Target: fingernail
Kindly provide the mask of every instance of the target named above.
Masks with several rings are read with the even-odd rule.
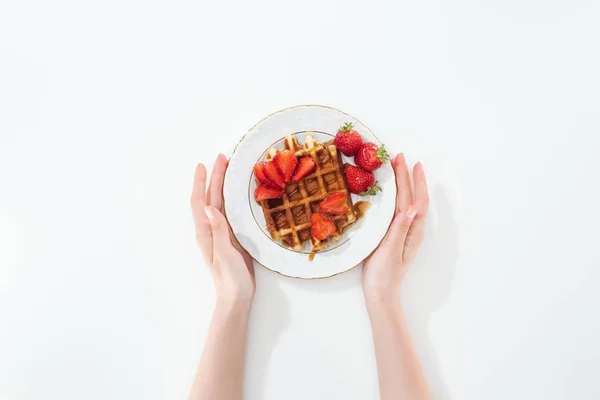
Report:
[[[420,181],[425,179],[425,175],[422,163],[421,162],[417,162],[415,165],[414,170],[414,176],[415,180],[419,180]]]
[[[214,214],[211,208],[211,206],[206,206],[204,209],[206,215],[209,220],[213,220],[214,218]]]
[[[412,219],[416,216],[417,212],[417,208],[414,206],[409,206],[411,207],[407,208],[406,213],[407,218]]]

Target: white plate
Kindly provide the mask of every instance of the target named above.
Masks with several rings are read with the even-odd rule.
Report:
[[[364,142],[381,143],[374,133],[352,116],[330,107],[311,105],[291,107],[277,112],[258,122],[241,140],[230,159],[225,178],[224,187],[225,210],[234,234],[241,244],[258,263],[271,270],[290,277],[310,279],[330,277],[351,269],[361,263],[379,244],[385,235],[393,217],[395,206],[396,188],[393,171],[389,162],[373,172],[382,190],[375,196],[364,197],[352,195],[353,203],[360,201],[369,201],[371,206],[365,217],[347,231],[338,243],[330,242],[330,246],[317,254],[311,263],[308,258],[309,248],[300,253],[284,247],[270,238],[262,210],[253,197],[255,182],[253,175],[253,167],[259,161],[263,160],[266,153],[272,146],[283,150],[283,138],[294,133],[302,145],[305,135],[313,135],[318,142],[324,142],[333,138],[339,127],[348,122],[352,122],[356,131],[362,136]],[[343,157],[344,163],[353,163],[353,157]]]

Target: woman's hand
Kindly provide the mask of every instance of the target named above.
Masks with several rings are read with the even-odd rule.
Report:
[[[239,244],[231,232],[224,214],[223,201],[223,184],[228,162],[224,155],[220,154],[215,162],[208,190],[206,188],[206,170],[203,164],[197,164],[194,180],[194,186],[191,198],[191,206],[195,224],[196,238],[215,283],[217,301],[215,310],[196,377],[189,396],[189,400],[218,399],[242,399],[242,394],[247,325],[255,290],[254,270],[251,257]]]
[[[391,162],[396,176],[397,191],[395,216],[387,233],[377,250],[365,260],[363,270],[363,289],[367,304],[376,303],[392,304],[398,302],[401,283],[423,240],[425,223],[429,202],[426,180],[422,165],[418,163],[414,166],[413,175],[415,192],[413,197],[409,175],[404,155],[400,154]]]
[[[227,221],[224,215],[222,187],[228,162],[224,155],[219,154],[214,165],[208,190],[206,188],[206,169],[203,164],[198,164],[195,174],[191,203],[192,212],[195,224],[196,240],[203,254],[214,281],[218,300],[228,303],[251,305],[255,290],[254,270],[251,257],[239,244],[231,232]]]

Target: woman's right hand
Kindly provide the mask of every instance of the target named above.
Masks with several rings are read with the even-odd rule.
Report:
[[[428,211],[429,199],[425,175],[421,162],[414,165],[413,174],[415,191],[413,196],[409,175],[404,155],[400,154],[393,159],[392,164],[395,174],[397,187],[396,208],[394,219],[386,235],[377,249],[363,262],[363,290],[367,304],[379,303],[390,304],[396,303],[399,298],[401,283],[423,240],[425,221]]]

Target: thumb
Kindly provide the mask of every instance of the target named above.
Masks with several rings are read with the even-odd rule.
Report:
[[[211,227],[212,231],[213,241],[213,252],[216,253],[223,250],[228,248],[231,244],[229,232],[229,227],[226,219],[222,213],[218,211],[215,207],[210,206],[206,206],[204,210]]]

